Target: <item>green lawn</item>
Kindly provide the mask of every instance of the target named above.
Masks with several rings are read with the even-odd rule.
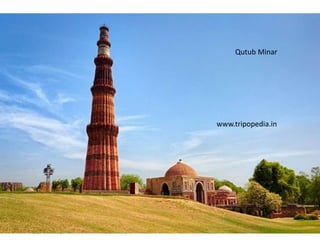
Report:
[[[320,233],[320,220],[312,221],[299,221],[287,218],[283,219],[266,219],[233,212],[204,205],[191,200],[138,196],[125,196],[70,194],[42,193],[0,193],[0,233]]]

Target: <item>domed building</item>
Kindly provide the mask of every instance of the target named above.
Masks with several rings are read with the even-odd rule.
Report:
[[[191,167],[180,160],[177,163],[168,169],[163,177],[151,178],[147,178],[146,192],[147,194],[160,195],[181,196],[198,201],[205,204],[210,205],[214,205],[214,196],[215,192],[214,183],[214,179],[211,177],[207,177],[199,176],[195,170]]]
[[[229,187],[225,185],[219,187],[215,194],[214,203],[215,206],[232,206],[237,205],[237,199],[236,192],[235,192]]]

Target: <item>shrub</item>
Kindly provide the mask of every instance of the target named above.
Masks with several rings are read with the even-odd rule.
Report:
[[[297,220],[317,220],[320,218],[316,215],[312,214],[305,215],[301,214],[298,214],[294,216],[294,219]]]
[[[294,219],[297,220],[305,220],[306,218],[305,219],[305,215],[302,214],[298,214],[294,216]]]
[[[311,214],[306,216],[307,218],[307,220],[318,220],[319,218],[317,215]]]

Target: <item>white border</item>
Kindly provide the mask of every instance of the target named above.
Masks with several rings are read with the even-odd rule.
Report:
[[[84,0],[0,0],[0,12],[3,13],[320,13],[320,7],[319,0],[309,0],[305,1],[299,0],[155,0],[90,0],[92,1]]]

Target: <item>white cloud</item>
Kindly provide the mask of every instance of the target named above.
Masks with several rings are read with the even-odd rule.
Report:
[[[192,138],[188,139],[181,143],[181,149],[185,151],[188,151],[197,147],[201,145],[203,141],[203,139],[198,137],[199,136],[193,136]]]
[[[51,104],[49,100],[43,90],[40,86],[39,84],[30,82],[22,81],[24,80],[19,79],[18,81],[19,83],[30,91],[33,92],[41,103],[45,103],[46,105],[51,106]]]
[[[51,97],[47,94],[44,87],[39,83],[34,81],[32,77],[27,74],[25,75],[23,80],[22,77],[10,73],[6,70],[1,72],[10,80],[16,84],[24,89],[24,94],[9,93],[2,91],[2,94],[0,91],[0,100],[4,100],[9,101],[12,103],[25,104],[27,103],[41,108],[52,113],[56,114],[62,107],[66,103],[75,101],[75,99],[60,92],[59,93],[59,89],[55,89],[55,91],[50,90],[51,94],[50,93]],[[46,67],[50,69],[52,67]],[[29,80],[32,78],[33,80]]]
[[[216,136],[220,133],[219,132],[215,130],[200,130],[202,131],[197,131],[189,132],[187,137],[184,141],[180,142],[173,143],[172,145],[173,149],[173,152],[179,153],[180,155],[184,155],[189,153],[191,150],[193,151],[199,147],[204,143],[206,142],[209,137]]]
[[[292,157],[303,156],[317,154],[319,154],[319,151],[314,151],[302,150],[300,151],[287,151],[271,153],[272,154],[265,154],[268,155],[270,157],[275,159],[284,158]]]
[[[39,65],[34,65],[25,67],[24,70],[30,73],[35,74],[44,74],[56,77],[57,78],[63,78],[72,79],[76,78],[78,79],[83,77],[72,72],[71,72],[58,68],[49,65],[37,64]]]
[[[136,126],[132,126],[126,125],[128,126],[120,126],[121,133],[135,131],[141,130],[142,128],[143,127]]]
[[[188,133],[192,136],[197,137],[208,137],[215,136],[219,135],[219,131],[217,130],[213,130],[209,129],[211,130],[201,130],[195,131]]]
[[[150,117],[147,115],[142,114],[138,115],[135,115],[121,116],[116,119],[116,121],[119,125],[120,131],[122,133],[130,132],[143,131],[153,131],[158,130],[155,128],[144,124],[143,121],[139,123],[139,121],[137,124],[137,120],[146,119],[144,118]]]
[[[158,129],[152,127],[146,126],[141,126],[127,125],[121,126],[120,124],[119,128],[122,134],[123,133],[129,132],[144,131],[153,131]]]
[[[117,117],[117,122],[122,123],[120,122],[124,122],[132,120],[143,119],[148,117],[148,115],[145,115],[141,114],[139,115],[135,115],[123,116]]]
[[[86,142],[81,130],[77,121],[69,123],[64,123],[58,120],[42,116],[37,113],[17,107],[8,107],[0,105],[0,127],[19,129],[27,134],[32,140],[57,151],[65,157],[68,158],[80,158],[85,150]]]
[[[32,140],[60,153],[63,157],[79,159],[85,149],[85,144],[83,131],[84,127],[80,128],[80,124],[79,120],[67,122],[63,122],[52,117],[46,117],[45,112],[56,114],[59,107],[63,104],[67,102],[73,101],[73,99],[58,93],[57,98],[52,100],[48,97],[40,84],[30,80],[26,80],[32,78],[26,74],[23,79],[17,75],[9,73],[6,69],[0,72],[5,76],[8,83],[12,84],[16,87],[6,90],[8,91],[0,90],[0,127],[9,129],[12,128],[17,129],[27,134]],[[21,89],[22,88],[22,93],[17,92],[17,87]]]
[[[63,95],[65,94],[59,93],[58,92],[57,97],[53,102],[59,106],[61,106],[66,103],[70,102],[74,102],[75,100],[76,99]]]

